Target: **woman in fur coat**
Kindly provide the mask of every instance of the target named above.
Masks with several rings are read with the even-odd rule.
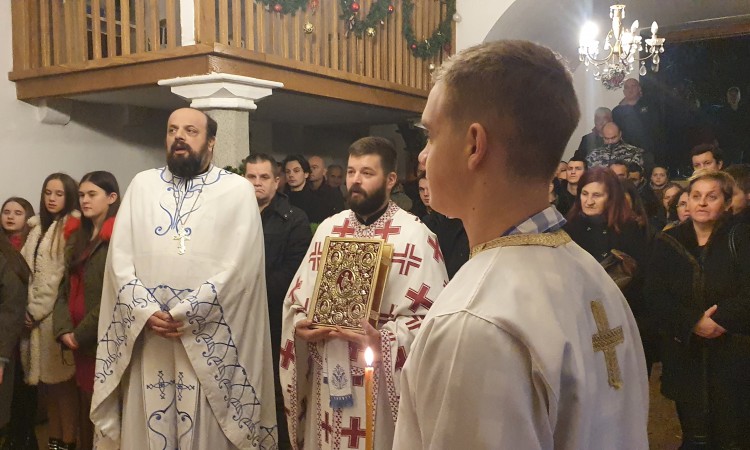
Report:
[[[31,269],[25,324],[30,333],[21,341],[21,358],[25,374],[25,382],[31,385],[40,385],[42,395],[46,395],[49,426],[50,448],[56,448],[56,441],[76,442],[75,417],[77,413],[69,410],[69,406],[77,403],[77,393],[73,377],[75,373],[74,359],[71,351],[62,347],[54,335],[52,314],[65,268],[64,250],[67,237],[79,224],[77,183],[67,174],[56,173],[47,177],[43,185],[39,215],[29,219],[30,231],[21,253]]]

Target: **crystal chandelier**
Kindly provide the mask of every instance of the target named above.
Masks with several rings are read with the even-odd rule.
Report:
[[[579,60],[585,64],[587,72],[590,65],[594,67],[594,78],[601,81],[608,89],[616,89],[622,87],[625,79],[634,69],[636,64],[640,65],[639,72],[641,76],[646,75],[646,63],[650,58],[652,69],[655,73],[659,70],[660,54],[664,52],[663,46],[665,39],[657,37],[658,24],[654,21],[651,26],[652,38],[643,40],[638,33],[639,25],[638,19],[634,21],[629,30],[624,28],[622,22],[625,16],[625,5],[619,4],[610,7],[610,17],[612,21],[612,28],[607,34],[603,47],[605,55],[599,58],[599,42],[597,38],[598,31],[595,23],[589,22],[583,26],[580,37],[579,48]]]

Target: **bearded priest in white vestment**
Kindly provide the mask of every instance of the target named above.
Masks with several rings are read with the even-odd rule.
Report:
[[[280,364],[280,376],[284,394],[291,441],[294,449],[365,449],[366,419],[363,352],[368,346],[375,352],[374,377],[375,418],[374,449],[390,449],[398,410],[401,370],[410,350],[413,339],[425,315],[448,280],[443,258],[435,235],[415,217],[401,209],[389,200],[391,190],[396,182],[396,154],[391,143],[383,138],[367,137],[353,143],[350,148],[347,172],[348,204],[353,209],[336,214],[320,224],[285,299]],[[382,299],[377,330],[364,321],[365,334],[323,328],[313,329],[307,319],[325,240],[329,237],[381,238],[394,246],[394,255]]]
[[[425,162],[431,188],[431,207],[463,221],[472,247],[472,255],[435,302],[417,336],[402,375],[402,395],[394,445],[397,450],[484,449],[647,450],[648,386],[644,355],[636,324],[624,296],[602,267],[560,229],[566,220],[548,202],[548,186],[580,115],[570,73],[551,50],[526,41],[500,41],[469,48],[447,61],[439,70],[421,119],[430,139],[419,157]]]
[[[96,444],[98,449],[276,449],[275,405],[266,294],[263,267],[264,244],[259,213],[252,188],[243,178],[211,165],[217,123],[198,110],[186,108],[175,111],[169,118],[166,141],[168,167],[144,171],[134,177],[121,206],[110,247],[100,312],[99,337],[91,418],[96,428]]]

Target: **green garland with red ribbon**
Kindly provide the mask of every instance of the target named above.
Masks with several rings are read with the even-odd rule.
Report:
[[[383,24],[390,14],[394,12],[394,7],[391,2],[393,0],[376,0],[371,6],[369,11],[363,20],[359,17],[360,5],[359,1],[355,0],[339,0],[341,12],[339,17],[345,21],[348,31],[358,36],[362,36],[368,29],[377,29],[376,27]]]
[[[310,0],[254,0],[258,3],[261,3],[271,10],[281,14],[290,14],[295,15],[298,10],[306,11]]]
[[[403,17],[402,32],[406,40],[406,44],[414,56],[423,59],[430,59],[445,51],[449,53],[452,39],[452,25],[453,17],[456,12],[456,0],[438,0],[447,6],[445,15],[430,37],[420,40],[416,38],[412,24],[414,12],[414,0],[402,0]],[[360,10],[361,6],[358,0],[339,0],[341,12],[340,18],[345,21],[347,28],[347,34],[352,33],[360,37],[367,33],[371,38],[379,26],[383,24],[394,11],[393,0],[375,0],[364,19],[360,18]],[[294,14],[299,10],[305,11],[309,7],[314,11],[318,6],[320,0],[256,0],[279,14]]]
[[[430,37],[420,41],[416,39],[412,25],[412,21],[414,9],[414,4],[412,0],[402,0],[403,16],[403,21],[402,30],[408,46],[414,56],[423,59],[429,59],[437,55],[444,50],[449,52],[452,39],[452,27],[453,17],[456,12],[456,0],[440,0],[440,2],[447,5],[446,15]]]

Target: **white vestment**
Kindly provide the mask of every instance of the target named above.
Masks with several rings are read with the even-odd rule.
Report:
[[[280,378],[284,393],[291,442],[295,449],[356,449],[365,449],[365,392],[363,384],[364,363],[363,350],[351,343],[344,350],[351,377],[341,374],[353,399],[353,406],[333,408],[330,404],[330,387],[327,380],[336,376],[336,372],[326,373],[324,367],[332,367],[331,358],[337,348],[348,343],[337,339],[312,345],[294,336],[296,322],[306,318],[320,264],[325,237],[347,237],[382,238],[394,246],[394,254],[381,305],[378,327],[382,339],[380,364],[375,365],[374,393],[375,397],[375,420],[374,445],[376,449],[391,449],[398,408],[401,371],[417,331],[429,308],[448,280],[443,257],[434,234],[417,218],[401,209],[391,202],[383,215],[371,225],[365,226],[358,221],[352,211],[344,211],[324,221],[318,228],[305,258],[296,275],[285,300],[280,363]]]
[[[470,449],[647,450],[648,388],[644,354],[635,321],[623,295],[601,266],[562,231],[540,235],[517,235],[500,238],[464,265],[439,297],[427,316],[413,346],[402,375],[402,395],[394,445],[397,450],[442,449]]]
[[[264,271],[264,244],[258,207],[251,185],[240,177],[212,165],[208,172],[188,180],[175,177],[165,168],[144,171],[134,178],[122,202],[110,246],[102,296],[94,390],[91,417],[97,429],[97,448],[150,449],[276,449],[275,409]],[[145,326],[149,317],[158,310],[167,311],[185,327],[181,338],[163,338]]]

